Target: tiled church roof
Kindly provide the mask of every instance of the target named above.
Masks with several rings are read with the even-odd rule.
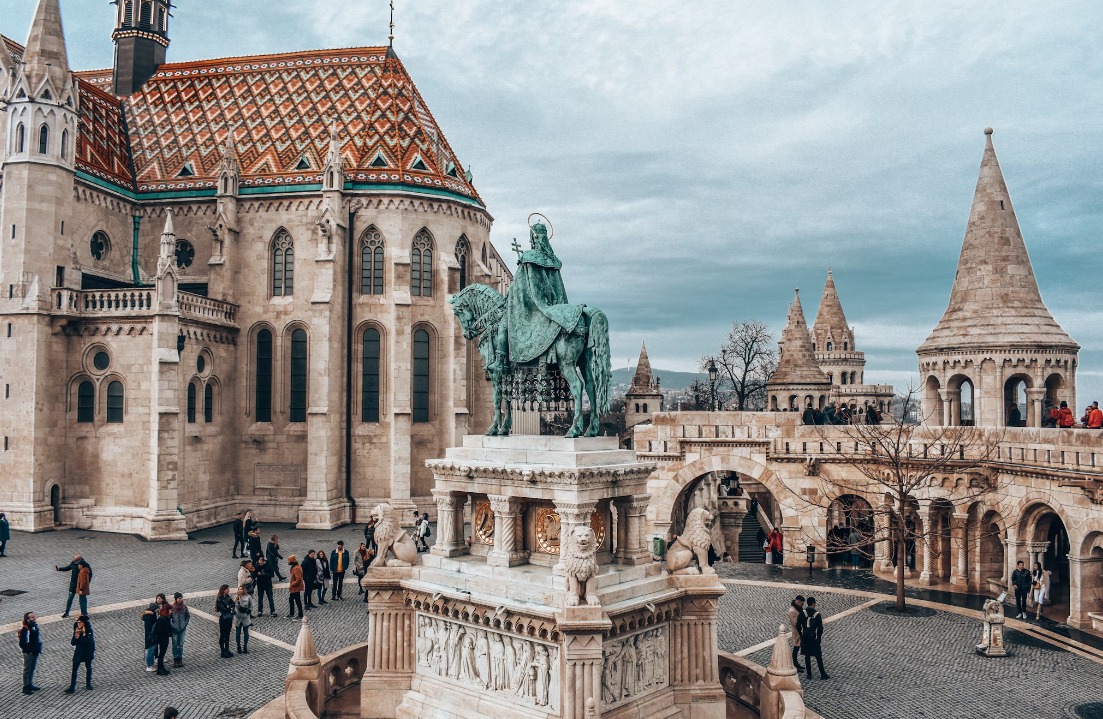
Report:
[[[343,146],[346,182],[367,185],[400,185],[446,191],[482,202],[401,61],[382,46],[241,57],[166,64],[135,94],[121,101],[111,94],[111,70],[78,72],[80,128],[78,135],[77,168],[125,189],[146,192],[214,189],[223,144],[232,127],[242,174],[241,188],[319,185],[334,122]],[[3,37],[14,61],[22,59],[23,47]]]
[[[213,187],[223,143],[232,127],[243,176],[242,188],[320,183],[332,124],[336,122],[342,142],[347,181],[368,184],[400,184],[451,191],[481,202],[401,61],[381,47],[328,50],[164,64],[139,91],[124,101],[139,192]],[[112,74],[107,70],[77,74],[84,80],[109,89]]]

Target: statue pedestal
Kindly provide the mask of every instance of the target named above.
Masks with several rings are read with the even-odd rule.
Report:
[[[724,692],[719,682],[716,639],[717,600],[725,590],[714,575],[669,575],[644,546],[645,485],[654,465],[637,462],[633,451],[617,449],[617,438],[495,437],[467,436],[462,447],[449,449],[445,458],[428,462],[436,477],[438,543],[415,567],[370,569],[362,583],[369,592],[370,640],[367,670],[360,690],[363,717],[585,719],[588,699],[594,702],[597,717],[671,717],[721,719],[725,715]],[[463,536],[463,510],[471,503],[472,543]]]
[[[1002,657],[1007,656],[1003,633],[1005,620],[1002,603],[990,599],[985,601],[984,608],[983,629],[981,641],[975,648],[980,655],[991,657]]]

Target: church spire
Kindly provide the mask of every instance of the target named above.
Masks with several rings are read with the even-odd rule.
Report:
[[[68,89],[72,85],[60,9],[58,0],[39,0],[35,15],[31,25],[23,58],[24,66],[24,75],[29,93],[38,95],[43,81],[48,78],[57,96],[53,99],[61,103]]]
[[[1074,349],[1079,347],[1056,322],[1043,302],[1028,253],[992,142],[992,128],[985,128],[986,142],[973,201],[949,303],[942,318],[918,352],[970,347],[1041,346]]]
[[[789,309],[786,327],[782,332],[779,344],[779,359],[777,368],[768,380],[768,385],[823,385],[830,386],[830,380],[820,369],[816,363],[808,329],[797,289],[794,300]]]
[[[828,268],[826,282],[813,326],[813,332],[818,338],[823,333],[830,331],[835,336],[836,340],[841,342],[843,337],[849,333],[849,327],[834,282],[831,268]]]
[[[646,348],[645,341],[641,347],[641,351],[632,383],[632,388],[649,389],[654,387],[654,380]]]

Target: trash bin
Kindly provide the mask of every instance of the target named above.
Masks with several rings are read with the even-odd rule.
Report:
[[[666,550],[665,540],[661,537],[654,537],[652,542],[653,548],[652,550],[655,557],[662,558],[665,556],[665,548]]]

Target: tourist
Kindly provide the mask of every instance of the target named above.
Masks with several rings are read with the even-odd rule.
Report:
[[[1071,408],[1068,407],[1067,401],[1062,401],[1058,410],[1057,426],[1060,428],[1071,428],[1075,426],[1075,418]]]
[[[802,595],[796,595],[792,601],[788,613],[788,618],[791,630],[792,646],[791,650],[792,656],[792,660],[798,674],[802,672],[801,662],[799,660],[799,655],[801,639],[801,633],[798,626],[804,611],[805,599]]]
[[[168,602],[165,594],[159,593],[155,598],[154,602],[148,605],[141,615],[144,627],[145,666],[147,672],[151,672],[155,669],[154,664],[156,652],[156,643],[153,637],[153,627],[156,621],[160,608]]]
[[[258,604],[258,608],[257,612],[259,616],[264,616],[264,601],[267,596],[271,616],[276,616],[273,594],[273,575],[272,566],[267,562],[265,557],[259,557],[256,569],[256,589]]]
[[[1042,424],[1041,424],[1042,428],[1057,428],[1058,412],[1057,407],[1048,399],[1046,399],[1044,404]]]
[[[1027,618],[1027,598],[1031,588],[1032,581],[1030,572],[1026,569],[1024,561],[1018,561],[1016,569],[1012,572],[1011,583],[1014,589],[1017,611],[1016,619],[1023,619]]]
[[[234,537],[234,543],[232,553],[232,558],[239,558],[238,551],[239,545],[242,557],[245,553],[245,540],[244,523],[243,519],[244,515],[241,511],[235,515],[232,525]]]
[[[235,603],[235,634],[238,654],[248,654],[249,629],[251,625],[253,614],[253,600],[244,587],[239,587]]]
[[[178,719],[179,715],[179,711],[174,707],[169,706],[165,708],[162,719]]]
[[[254,518],[251,510],[246,510],[244,515],[243,524],[243,530],[242,534],[245,541],[247,541],[250,533],[258,526],[258,522]]]
[[[332,578],[328,559],[324,550],[318,550],[315,555],[315,559],[317,566],[317,573],[316,584],[318,591],[318,597],[317,604],[321,606],[327,603],[325,597]]]
[[[249,560],[242,560],[237,574],[237,587],[245,587],[250,593],[253,588],[253,575],[255,567]]]
[[[866,423],[869,425],[880,425],[883,419],[883,416],[879,408],[871,404],[866,407]]]
[[[812,658],[816,658],[821,680],[830,679],[825,671],[822,656],[821,642],[823,631],[823,617],[817,610],[815,597],[808,596],[806,600],[806,606],[799,619],[800,638],[800,650],[805,658],[805,675],[810,679],[812,675]]]
[[[429,517],[428,513],[423,513],[421,518],[420,537],[421,544],[425,552],[429,552],[429,547],[426,540],[431,536],[431,530]]]
[[[1036,621],[1040,619],[1042,607],[1048,600],[1051,573],[1047,570],[1043,569],[1040,563],[1035,562],[1033,571],[1031,575],[1031,587],[1033,591],[1033,599],[1036,611],[1035,618]]]
[[[1017,404],[1012,404],[1008,413],[1007,426],[1014,427],[1022,426],[1021,413]]]
[[[375,533],[376,521],[374,516],[370,516],[363,530],[365,541],[365,545],[372,550],[373,554],[378,549],[375,541]]]
[[[63,567],[54,566],[56,571],[67,571],[71,572],[69,587],[69,593],[63,618],[69,617],[74,597],[79,595],[79,604],[82,615],[87,613],[88,584],[92,576],[90,565],[84,560],[80,554],[76,554],[71,562]],[[78,585],[81,575],[81,570],[86,567],[88,568],[85,584],[86,591],[81,595],[78,591]]]
[[[1103,428],[1103,410],[1100,409],[1098,401],[1093,402],[1088,414],[1087,428],[1092,429],[1099,429]]]
[[[23,693],[29,695],[41,689],[34,685],[34,675],[43,646],[39,627],[35,613],[31,611],[24,614],[21,626],[18,632],[19,645],[23,655]]]
[[[221,658],[230,658],[234,655],[229,649],[230,634],[233,624],[235,608],[235,603],[229,592],[229,585],[224,584],[219,588],[216,600],[216,612],[219,618],[219,645]]]
[[[863,541],[863,537],[856,527],[851,527],[847,538],[849,545],[852,566],[857,570],[862,561],[861,545]]]
[[[304,584],[305,598],[305,606],[307,610],[315,608],[313,601],[313,596],[315,591],[318,578],[318,566],[315,558],[315,554],[314,550],[309,550],[302,563],[301,572]]]
[[[0,557],[6,557],[6,547],[11,538],[10,529],[10,524],[5,513],[0,512]]]
[[[350,563],[350,553],[345,549],[343,541],[338,541],[336,548],[331,554],[329,562],[333,577],[333,582],[331,599],[342,599],[344,577]]]
[[[779,565],[783,563],[784,539],[782,532],[777,527],[772,531],[773,537],[770,543],[770,549],[772,557],[772,564]]]
[[[75,692],[79,669],[82,663],[85,667],[86,689],[90,691],[94,688],[92,684],[92,664],[95,654],[95,641],[91,625],[87,615],[81,613],[74,625],[74,632],[70,644],[75,648],[72,660],[71,683],[64,693],[71,694]]]
[[[357,579],[358,591],[358,595],[365,594],[360,582],[366,573],[366,567],[370,560],[368,553],[367,545],[363,541],[353,555],[354,574]]]
[[[156,673],[163,676],[171,673],[165,668],[164,661],[172,634],[172,627],[171,622],[172,610],[170,605],[165,603],[160,608],[152,630],[152,636],[156,649],[157,668]]]
[[[247,535],[247,545],[251,561],[255,564],[258,558],[263,555],[261,544],[259,527],[254,527]]]
[[[774,530],[771,529],[769,533],[765,535],[762,541],[762,547],[764,554],[764,562],[769,565],[773,565],[773,554],[771,550],[772,542],[773,542]],[[759,534],[762,534],[762,528],[759,529]]]
[[[303,619],[303,612],[302,593],[305,589],[304,574],[304,569],[300,567],[296,557],[293,553],[288,556],[289,576],[289,618],[296,619],[295,611],[296,605],[298,608],[298,619]]]
[[[279,540],[278,535],[273,535],[266,546],[265,555],[265,559],[272,573],[282,582],[285,578],[282,574],[279,567],[279,562],[283,557],[279,550]]]
[[[808,402],[802,414],[802,424],[807,425],[813,425],[817,424],[817,413],[813,406],[812,402]]]
[[[823,424],[828,425],[832,425],[837,424],[835,403],[829,403],[825,408],[823,412]]]
[[[173,667],[183,667],[183,651],[187,627],[190,620],[190,612],[180,592],[175,592],[171,615]]]

